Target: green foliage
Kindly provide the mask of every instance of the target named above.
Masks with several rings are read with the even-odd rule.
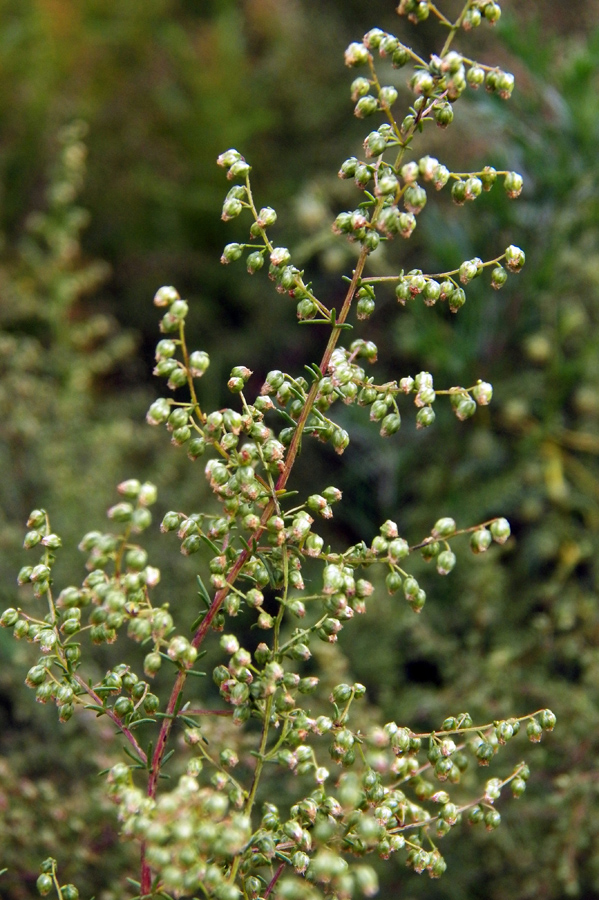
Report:
[[[127,761],[106,760],[107,795],[117,804],[121,832],[141,850],[139,896],[200,894],[225,900],[262,895],[294,898],[377,893],[378,877],[368,858],[396,855],[415,872],[438,878],[447,867],[436,843],[464,819],[494,832],[502,817],[494,805],[507,788],[518,798],[531,775],[527,763],[510,759],[512,740],[522,730],[534,744],[557,720],[541,698],[525,711],[507,712],[493,655],[477,664],[476,724],[448,692],[422,715],[418,689],[408,690],[399,721],[411,712],[422,727],[400,725],[381,687],[388,683],[395,696],[399,682],[382,662],[389,637],[380,636],[381,653],[354,659],[362,631],[352,619],[369,611],[365,621],[387,630],[383,582],[399,626],[417,633],[426,597],[419,559],[434,563],[438,577],[451,574],[467,534],[472,552],[505,569],[513,546],[508,522],[494,511],[461,528],[449,515],[430,515],[413,542],[402,536],[413,523],[386,519],[373,537],[344,540],[342,549],[332,549],[326,528],[342,492],[313,475],[307,491],[289,481],[296,461],[316,437],[326,466],[348,449],[353,426],[395,442],[404,416],[417,434],[433,426],[437,408],[463,422],[486,410],[494,389],[485,381],[435,388],[432,375],[424,368],[375,380],[367,371],[377,361],[377,344],[350,331],[367,334],[378,297],[392,286],[401,305],[445,305],[450,317],[471,300],[470,282],[482,276],[497,290],[522,269],[525,253],[506,239],[482,256],[460,253],[430,274],[406,266],[387,275],[377,270],[395,235],[408,240],[428,199],[447,185],[455,206],[483,202],[494,186],[512,200],[522,191],[522,177],[508,168],[446,166],[421,150],[421,134],[450,125],[457,100],[483,80],[489,93],[508,100],[515,80],[508,72],[464,57],[449,48],[457,34],[499,19],[498,4],[468,2],[453,25],[433,4],[403,0],[398,11],[416,24],[432,15],[446,28],[447,41],[429,62],[390,33],[374,28],[346,50],[346,65],[367,67],[351,88],[358,119],[381,113],[386,122],[366,136],[363,158],[347,158],[339,174],[362,192],[357,208],[336,215],[333,231],[349,239],[354,258],[344,295],[325,302],[286,249],[272,243],[276,211],[255,201],[249,165],[237,150],[229,150],[217,160],[233,183],[223,204],[223,221],[250,214],[249,237],[226,245],[221,262],[235,264],[243,255],[250,276],[265,268],[279,293],[292,299],[301,326],[329,334],[321,359],[291,373],[271,368],[257,395],[248,366],[234,365],[227,384],[231,404],[212,410],[201,389],[210,376],[208,352],[193,348],[185,325],[193,307],[171,286],[159,289],[153,303],[163,311],[155,372],[175,395],[152,402],[146,418],[151,425],[163,425],[193,461],[206,455],[205,474],[213,498],[198,510],[189,498],[163,516],[161,530],[175,534],[183,556],[198,558],[198,599],[192,610],[160,596],[160,572],[138,536],[150,527],[157,494],[153,482],[130,478],[119,484],[120,499],[107,511],[114,531],[89,531],[78,546],[87,556],[88,575],[81,585],[52,586],[62,542],[43,507],[30,512],[24,548],[43,555],[19,571],[24,606],[6,609],[0,622],[32,651],[25,684],[66,723],[80,706],[111,722],[124,739]],[[72,205],[79,169],[83,149],[76,129],[65,133],[62,165],[52,187],[48,216],[35,218],[31,228],[48,245],[29,244],[22,258],[37,275],[49,272],[43,291],[56,302],[40,320],[50,348],[42,358],[57,385],[55,400],[90,402],[90,373],[102,373],[131,349],[109,343],[79,366],[78,345],[60,345],[61,334],[75,340],[78,329],[60,327],[91,278],[89,267],[76,279],[69,266],[82,218]],[[75,900],[78,888],[60,883],[54,858],[47,858],[37,879],[38,892]],[[102,675],[89,648],[113,645],[123,631],[144,649],[143,676],[137,654],[109,649]],[[408,110],[397,119],[392,109],[398,99],[387,61],[397,70],[410,65]],[[374,669],[364,681],[382,694],[378,704],[349,672],[371,661]],[[474,773],[505,754],[507,768],[482,784]],[[464,655],[454,654],[454,675],[462,686]],[[487,571],[474,560],[465,584]],[[210,663],[215,692],[204,686],[205,663]],[[93,342],[98,338],[93,317],[84,322]],[[116,445],[113,436],[99,429],[100,440]],[[69,415],[58,405],[56,426]],[[86,406],[75,422],[92,420]],[[175,775],[170,785],[158,784],[165,774]],[[438,485],[432,499],[444,498]]]

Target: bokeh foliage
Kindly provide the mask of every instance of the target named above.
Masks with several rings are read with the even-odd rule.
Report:
[[[0,47],[0,170],[4,242],[0,271],[0,380],[2,596],[8,603],[20,564],[21,522],[34,504],[51,508],[56,528],[72,546],[87,527],[95,527],[117,481],[129,474],[152,478],[171,499],[203,491],[201,475],[190,473],[141,421],[153,390],[148,378],[155,317],[148,299],[162,282],[173,282],[191,298],[192,326],[213,355],[216,386],[233,363],[243,362],[263,375],[283,346],[288,368],[318,339],[289,325],[289,309],[264,300],[263,286],[217,266],[225,233],[218,220],[222,188],[212,160],[230,144],[254,156],[259,186],[284,208],[285,243],[302,246],[307,268],[324,284],[336,284],[342,260],[330,240],[329,219],[345,204],[342,186],[331,176],[357,139],[340,51],[373,24],[398,30],[389,3],[247,2],[66,2],[2,0]],[[527,177],[523,199],[514,207],[492,193],[470,218],[448,206],[443,216],[420,219],[425,235],[411,253],[426,251],[431,273],[476,255],[486,258],[516,232],[528,265],[515,286],[495,295],[475,291],[456,322],[426,308],[401,309],[381,290],[370,332],[394,377],[430,368],[439,386],[485,379],[495,385],[494,405],[458,432],[441,414],[430,432],[404,431],[375,455],[358,435],[341,472],[348,516],[337,514],[338,526],[357,539],[390,514],[413,540],[427,532],[440,505],[462,525],[501,513],[511,520],[515,539],[431,586],[426,609],[419,619],[382,599],[380,614],[352,633],[354,671],[387,717],[433,728],[450,708],[503,715],[550,704],[561,725],[533,772],[530,797],[506,810],[506,827],[447,850],[451,874],[432,886],[398,869],[381,890],[439,897],[599,896],[598,738],[599,368],[598,32],[587,31],[596,5],[582,2],[578,14],[543,0],[518,23],[506,11],[499,30],[503,43],[501,65],[515,72],[518,88],[508,114],[490,98],[475,97],[459,125],[474,163],[510,164]],[[72,856],[66,876],[93,895],[120,884],[127,851],[117,843],[114,820],[99,807],[94,775],[115,750],[113,736],[104,730],[99,750],[93,721],[56,730],[43,709],[31,712],[19,688],[23,658],[0,633],[3,668],[0,683],[3,767],[0,772],[2,865],[11,865],[1,896],[29,896],[41,855]],[[173,593],[185,597],[188,566],[175,567],[158,540],[156,551]],[[76,571],[76,556],[66,556],[64,574]],[[89,154],[87,179],[83,184],[84,146]],[[134,364],[135,345],[147,365]],[[381,271],[398,260],[380,258]],[[245,329],[251,309],[255,331]]]

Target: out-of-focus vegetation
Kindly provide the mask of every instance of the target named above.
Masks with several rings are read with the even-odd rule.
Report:
[[[141,420],[152,395],[150,345],[156,327],[149,299],[160,284],[174,282],[192,300],[189,327],[211,351],[217,385],[233,363],[246,362],[261,376],[283,352],[288,369],[319,341],[313,330],[293,328],[287,307],[263,298],[263,287],[217,264],[225,237],[218,219],[222,189],[213,158],[231,144],[262,159],[255,176],[278,206],[299,209],[303,230],[295,233],[281,216],[286,244],[299,246],[316,281],[337,284],[343,255],[329,235],[332,214],[345,207],[344,188],[332,174],[357,140],[340,52],[373,23],[398,31],[388,2],[233,2],[1,0],[0,5],[0,157],[2,252],[0,263],[0,545],[1,596],[9,603],[21,559],[22,524],[34,502],[50,508],[57,531],[73,543],[111,499],[114,483],[129,475],[150,477],[176,509],[178,498],[204,491],[202,475],[190,473]],[[353,676],[362,680],[388,717],[433,728],[450,709],[504,714],[550,704],[561,724],[533,774],[526,806],[506,809],[507,825],[492,838],[476,835],[447,858],[455,875],[433,886],[397,869],[381,891],[450,898],[599,896],[598,792],[599,678],[599,230],[599,32],[592,30],[597,4],[580,2],[578,10],[539,0],[516,28],[507,9],[498,29],[503,41],[501,64],[516,74],[517,90],[503,125],[493,97],[475,97],[465,113],[472,161],[517,167],[527,179],[522,200],[514,207],[491,193],[472,220],[449,205],[442,216],[421,216],[422,240],[409,254],[428,249],[430,273],[477,255],[486,258],[514,232],[527,253],[527,268],[515,285],[493,295],[481,289],[455,321],[421,306],[403,310],[381,290],[369,328],[392,377],[430,368],[439,386],[487,379],[496,389],[492,406],[457,432],[440,412],[431,432],[402,432],[363,467],[377,476],[342,483],[353,519],[336,514],[338,527],[358,537],[389,515],[414,539],[431,527],[431,504],[463,524],[501,514],[510,518],[515,536],[506,552],[488,553],[431,588],[425,612],[416,620],[391,599],[380,602],[387,611],[352,634],[360,650]],[[95,790],[95,773],[109,763],[114,741],[109,729],[70,722],[68,742],[49,715],[23,701],[18,676],[25,653],[0,632],[0,653],[7,662],[0,674],[0,866],[10,866],[0,886],[4,898],[30,897],[42,856],[70,857],[64,876],[97,897],[120,896],[127,847],[122,847]],[[157,537],[156,553],[173,597],[184,601],[189,562],[174,569]],[[378,262],[382,271],[397,265],[396,247]],[[78,559],[65,554],[64,568],[74,579]],[[348,454],[373,453],[356,439]],[[135,342],[140,363],[130,362]],[[416,36],[426,47],[425,27]]]

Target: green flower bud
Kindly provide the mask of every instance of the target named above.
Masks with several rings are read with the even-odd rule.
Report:
[[[260,251],[254,251],[248,255],[246,262],[247,266],[247,270],[249,274],[254,274],[262,268],[264,264],[264,254]]]
[[[176,367],[171,373],[168,380],[167,385],[172,391],[187,384],[187,373],[185,369],[181,367]]]
[[[433,107],[433,112],[437,125],[442,128],[445,128],[452,123],[454,116],[453,108],[450,102],[444,101],[437,101]]]
[[[49,567],[43,564],[39,564],[32,569],[29,580],[34,583],[40,583],[47,582],[51,575],[51,571]]]
[[[342,454],[348,445],[350,440],[347,431],[338,427],[333,434],[331,441],[335,450],[338,454]]]
[[[451,190],[451,194],[453,202],[457,205],[463,205],[467,199],[466,194],[466,182],[461,180],[453,183]]]
[[[132,700],[127,697],[119,697],[115,702],[113,708],[114,713],[120,718],[123,718],[129,715],[133,710],[134,706]]]
[[[390,436],[398,431],[401,425],[401,418],[399,413],[392,413],[385,416],[381,422],[380,435],[384,437]]]
[[[331,697],[334,702],[338,704],[344,704],[349,701],[353,694],[351,686],[347,684],[339,684],[333,689]]]
[[[72,703],[68,703],[58,706],[59,720],[62,724],[69,720],[72,716],[74,712],[74,707]]]
[[[469,823],[473,825],[482,822],[484,819],[484,809],[479,805],[475,805],[470,811],[468,815],[468,819]]]
[[[523,179],[521,175],[515,172],[508,172],[504,179],[504,188],[509,198],[515,198],[519,196],[522,190],[523,184]]]
[[[431,406],[425,406],[419,410],[416,416],[416,425],[417,429],[420,429],[428,427],[434,423],[435,419],[435,413]]]
[[[492,744],[485,741],[482,741],[476,749],[475,754],[480,766],[488,766],[489,762],[493,757],[495,753],[495,750]]]
[[[484,84],[485,78],[485,71],[479,66],[474,65],[468,69],[466,73],[466,79],[471,88],[477,89]]]
[[[437,556],[440,551],[440,545],[436,540],[427,544],[422,548],[421,553],[422,557],[425,562],[429,562]],[[450,730],[450,726],[446,726],[444,722],[443,730]]]
[[[434,80],[431,74],[426,70],[418,70],[412,77],[409,84],[412,91],[419,96],[427,96],[434,90]]]
[[[47,676],[47,670],[45,666],[41,665],[37,665],[29,669],[25,681],[28,687],[37,687],[45,681]]]
[[[409,184],[405,190],[403,197],[403,202],[405,207],[408,212],[417,215],[425,207],[427,200],[426,190],[417,184]]]
[[[470,396],[465,396],[459,400],[459,401],[454,409],[455,415],[461,422],[475,414],[476,408],[476,403]]]
[[[61,885],[61,892],[63,900],[78,900],[79,896],[79,892],[75,885],[71,884]]]
[[[454,519],[449,517],[445,517],[437,520],[430,534],[436,539],[441,539],[446,538],[454,534],[456,530],[456,524]]]
[[[353,42],[346,48],[344,55],[345,64],[349,67],[354,67],[366,64],[370,57],[368,50],[362,43]]]
[[[496,89],[502,99],[506,100],[511,97],[515,84],[514,76],[510,73],[504,72],[500,72],[497,77],[496,82]]]
[[[241,201],[235,198],[225,200],[222,209],[221,219],[226,222],[240,215],[243,209],[243,205]]]
[[[500,264],[492,270],[491,275],[491,285],[493,289],[497,290],[501,289],[507,280],[507,273],[504,268]]]
[[[404,581],[403,586],[404,595],[406,600],[410,601],[416,598],[419,590],[420,590],[419,585],[416,579],[409,575]]]
[[[410,60],[410,54],[407,48],[403,46],[399,46],[396,50],[393,51],[391,59],[393,68],[401,68],[405,66]]]
[[[231,262],[235,261],[241,257],[243,252],[243,245],[236,243],[230,243],[225,246],[220,260],[222,264],[228,264]]]
[[[152,677],[158,672],[162,664],[162,658],[159,652],[152,652],[147,654],[144,660],[144,672],[147,676]]]
[[[487,528],[480,528],[471,535],[470,543],[472,551],[476,554],[484,552],[488,549],[492,542],[492,534]]]
[[[469,260],[462,263],[459,268],[459,277],[462,284],[466,284],[478,276],[482,270],[482,260],[475,258],[476,259]]]
[[[501,15],[501,8],[498,3],[494,2],[488,2],[484,7],[483,12],[485,19],[492,25],[496,24],[499,19]]]
[[[31,549],[37,545],[42,539],[42,534],[38,531],[33,530],[26,533],[23,544],[24,549]]]
[[[385,581],[386,587],[389,594],[393,595],[401,588],[402,584],[402,577],[397,571],[393,570],[387,574]]]
[[[29,622],[25,619],[19,619],[15,624],[13,633],[15,638],[19,640],[27,636],[29,632]]]
[[[363,296],[358,299],[356,309],[357,318],[360,320],[365,320],[369,318],[375,310],[375,302],[373,298],[369,296]]]
[[[357,102],[354,108],[354,115],[359,118],[364,118],[373,114],[378,110],[379,106],[377,99],[369,94],[360,98]]]
[[[552,711],[548,709],[543,709],[539,715],[539,722],[543,730],[550,731],[555,727],[556,723],[556,716]]]
[[[10,627],[14,626],[18,619],[18,611],[12,608],[8,608],[10,609],[5,610],[0,617],[0,627]]]
[[[514,245],[511,245],[505,249],[505,259],[506,265],[510,272],[518,273],[525,263],[525,254],[520,248]]]
[[[166,422],[171,412],[171,406],[168,400],[161,398],[152,403],[146,415],[146,421],[151,425],[157,425]]]
[[[164,307],[169,306],[176,301],[180,299],[180,295],[174,287],[170,286],[162,286],[156,293],[153,301],[155,306],[160,307]]]
[[[484,815],[484,821],[486,830],[489,831],[495,830],[499,825],[501,821],[501,816],[499,812],[495,809],[489,809]]]
[[[192,377],[201,377],[207,370],[210,364],[210,359],[208,354],[204,351],[193,351],[189,357],[189,372]]]
[[[33,571],[33,567],[29,566],[21,568],[18,575],[17,580],[18,585],[22,585],[31,581],[31,576]]]
[[[53,879],[50,874],[43,873],[37,878],[36,885],[39,893],[43,896],[47,895],[52,889],[54,885]]]
[[[462,27],[467,31],[479,26],[482,20],[482,16],[479,9],[471,7],[467,11],[462,21]]]
[[[396,563],[408,556],[410,551],[407,541],[402,538],[395,538],[389,543],[388,550],[389,558],[391,562]]]
[[[456,563],[456,558],[454,553],[450,550],[446,550],[439,553],[436,559],[436,566],[437,570],[440,575],[447,575],[452,571]]]
[[[477,176],[472,176],[465,181],[465,199],[470,201],[476,199],[480,194],[482,190],[482,182]]]
[[[388,109],[394,104],[397,99],[398,93],[395,87],[391,86],[382,86],[379,92],[379,100],[382,107]]]
[[[386,137],[378,131],[372,131],[367,137],[364,142],[364,147],[367,159],[368,158],[380,156],[386,150],[387,142]],[[367,93],[370,85],[366,79],[357,79],[362,82],[365,82],[366,89],[367,90],[357,96],[362,96]],[[355,174],[355,165],[354,170],[351,174]]]
[[[478,405],[485,406],[489,404],[492,398],[493,390],[492,385],[488,383],[479,380],[472,391],[472,395]]]

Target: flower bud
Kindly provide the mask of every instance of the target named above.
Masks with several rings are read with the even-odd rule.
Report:
[[[144,660],[144,672],[147,676],[152,677],[158,672],[162,664],[162,658],[159,652],[152,652],[147,654]]]
[[[364,147],[367,159],[368,158],[380,156],[386,150],[387,142],[385,136],[378,131],[372,131],[367,137],[364,142]],[[370,84],[364,79],[360,79],[366,82],[367,89],[365,93],[367,93]],[[355,173],[355,165],[353,174]]]
[[[63,900],[78,900],[79,896],[79,892],[76,886],[70,883],[61,886],[60,888]]]
[[[451,190],[451,194],[453,202],[457,205],[464,205],[466,198],[466,182],[461,180],[460,180],[453,183]]]
[[[389,594],[393,595],[401,588],[402,584],[402,578],[399,572],[392,570],[387,575],[385,581],[386,587]]]
[[[470,7],[467,11],[462,20],[462,27],[467,31],[479,26],[482,20],[482,16],[480,10],[474,7]]]
[[[504,518],[498,518],[491,523],[490,530],[494,541],[501,544],[505,543],[510,536],[511,530],[509,522]]]
[[[231,149],[219,155],[217,159],[217,165],[228,168],[238,161],[243,159],[242,155],[235,149]]]
[[[436,566],[437,570],[440,575],[447,575],[452,571],[456,563],[456,558],[454,553],[450,550],[446,550],[439,553],[436,559]]]
[[[411,90],[418,96],[426,96],[430,94],[434,87],[434,80],[431,74],[426,70],[418,70],[412,77],[409,83]]]
[[[180,298],[179,294],[175,288],[171,286],[162,286],[156,293],[153,301],[155,306],[160,307],[165,307],[170,305]]]
[[[476,554],[484,552],[488,549],[492,542],[492,534],[487,528],[480,528],[471,535],[470,543],[472,551]]]
[[[389,543],[388,550],[389,559],[393,564],[408,556],[410,551],[407,541],[402,538],[395,538]]]
[[[556,723],[556,716],[550,709],[545,709],[540,712],[539,718],[539,722],[543,730],[550,731],[555,727]]]
[[[408,50],[405,46],[401,45],[393,51],[391,59],[393,68],[403,68],[410,60],[410,54]]]
[[[489,809],[484,815],[484,821],[486,830],[489,831],[495,830],[499,825],[501,821],[501,816],[499,812],[495,809]]]
[[[462,284],[466,284],[478,276],[482,270],[482,261],[479,257],[466,261],[461,264],[459,268],[459,277]]]
[[[420,429],[428,427],[434,423],[436,415],[431,406],[425,406],[419,410],[416,416],[416,425],[417,429]]]
[[[146,421],[151,425],[157,425],[166,422],[171,412],[171,406],[168,400],[164,398],[160,398],[152,403],[146,415]]]
[[[392,413],[385,416],[381,422],[380,435],[384,437],[390,436],[398,431],[401,425],[401,418],[399,413]]]
[[[37,889],[40,895],[44,896],[48,894],[52,889],[54,885],[53,879],[51,875],[46,873],[41,873],[37,879],[36,884]]]
[[[476,403],[472,398],[467,395],[462,395],[454,407],[454,411],[457,418],[461,421],[463,421],[472,416],[476,411]]]
[[[345,65],[349,67],[355,67],[366,64],[368,62],[370,55],[367,48],[362,43],[352,42],[345,51],[344,56]]]
[[[433,107],[433,114],[438,127],[445,128],[452,123],[454,116],[453,108],[450,102],[444,101],[436,101]]]
[[[403,202],[405,207],[408,212],[417,215],[425,207],[427,200],[426,190],[417,184],[409,184],[406,189],[403,196]]]
[[[11,608],[4,611],[0,617],[0,627],[10,627],[14,626],[18,619],[18,610]]]
[[[437,520],[430,534],[436,539],[446,538],[454,534],[456,530],[456,524],[453,518],[445,517]]]
[[[474,65],[467,70],[466,75],[467,81],[471,88],[477,89],[484,84],[485,78],[485,71],[480,66]]]
[[[247,270],[249,274],[254,274],[262,268],[264,263],[264,254],[260,251],[254,251],[248,255],[246,262],[247,266]]]
[[[525,254],[520,248],[514,245],[511,245],[505,249],[505,260],[507,268],[512,272],[516,273],[520,271],[525,262]]]
[[[403,587],[404,595],[406,600],[410,601],[416,597],[418,593],[419,589],[419,585],[415,578],[409,576],[404,580]]]
[[[515,198],[519,196],[522,190],[523,184],[523,179],[521,175],[515,172],[508,172],[504,179],[504,188],[509,198]]]
[[[189,372],[192,377],[201,377],[207,370],[210,364],[210,359],[208,354],[204,351],[193,351],[189,357]]]
[[[26,533],[23,544],[24,549],[31,549],[37,545],[41,541],[42,537],[41,533],[35,530],[31,530]]]
[[[350,157],[342,163],[341,167],[338,173],[339,178],[344,179],[353,178],[359,161],[356,157]],[[366,94],[367,93],[369,84],[365,79],[367,86]],[[373,134],[378,134],[378,132],[373,132]],[[362,94],[357,95],[362,97]],[[370,155],[377,155],[373,153]],[[340,231],[345,230],[341,228]],[[355,98],[357,101],[357,96]]]
[[[354,115],[359,118],[365,118],[375,113],[379,107],[377,99],[369,93],[368,95],[361,97],[356,104],[354,108]]]
[[[235,261],[241,257],[243,252],[243,245],[236,243],[229,243],[224,248],[220,260],[222,264],[228,264],[231,262]]]
[[[398,93],[395,87],[391,86],[382,86],[379,92],[379,100],[382,107],[388,109],[394,104],[397,99]]]

